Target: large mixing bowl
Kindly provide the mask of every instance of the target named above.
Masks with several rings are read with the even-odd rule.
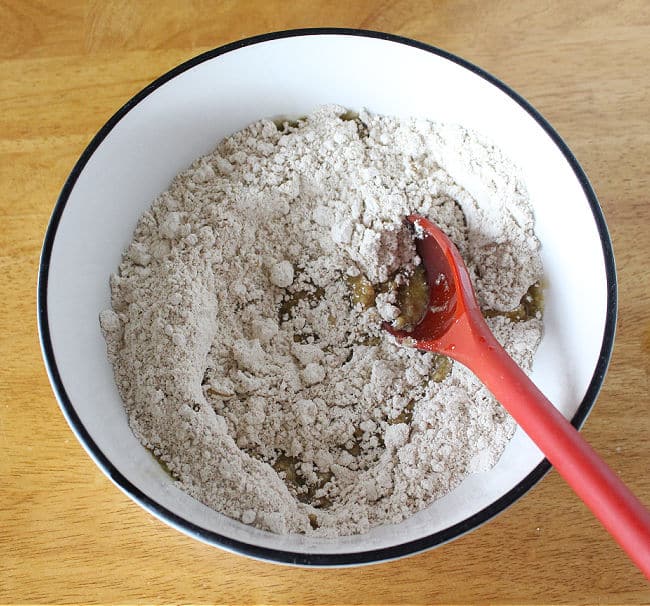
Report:
[[[576,427],[582,424],[593,405],[604,376],[613,344],[616,312],[616,279],[610,240],[596,197],[576,159],[555,131],[524,99],[484,71],[444,51],[407,39],[367,31],[319,29],[273,33],[230,44],[194,58],[156,80],[122,107],[97,134],[72,170],[54,210],[44,244],[39,277],[38,312],[42,347],[51,382],[65,416],[83,446],[108,477],[137,503],[168,524],[197,539],[239,553],[276,562],[317,566],[350,565],[388,560],[434,547],[477,528],[525,494],[549,470],[549,463],[519,428],[497,465],[488,472],[472,475],[451,493],[400,524],[375,528],[367,534],[330,539],[278,535],[258,530],[217,513],[182,492],[132,434],[115,384],[97,319],[100,311],[110,306],[109,275],[117,268],[122,252],[129,243],[138,218],[176,174],[226,136],[263,117],[306,114],[326,102],[390,115],[424,117],[438,121],[459,123],[492,139],[522,170],[534,209],[545,274],[545,334],[535,359],[532,379]]]

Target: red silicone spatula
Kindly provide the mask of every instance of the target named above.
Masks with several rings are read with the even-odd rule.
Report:
[[[429,304],[425,316],[410,332],[395,330],[389,323],[383,326],[400,341],[407,338],[414,347],[446,355],[458,361],[474,372],[543,452],[552,464],[646,576],[650,581],[650,513],[556,408],[548,400],[506,352],[493,335],[482,316],[466,267],[458,251],[446,235],[430,221],[416,214],[407,218],[424,237],[416,239],[417,250],[426,271],[429,290]]]

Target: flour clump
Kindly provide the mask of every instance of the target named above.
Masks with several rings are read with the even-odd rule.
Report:
[[[111,278],[112,306],[99,315],[116,381],[135,435],[169,471],[180,488],[203,503],[235,519],[272,532],[333,536],[366,532],[376,525],[399,522],[455,488],[468,474],[492,468],[515,431],[515,423],[470,372],[450,359],[399,345],[380,328],[384,319],[400,322],[416,289],[414,277],[423,275],[404,216],[415,212],[431,219],[451,237],[465,259],[481,306],[495,335],[522,367],[529,370],[542,333],[541,307],[530,304],[542,272],[531,207],[517,168],[493,145],[460,126],[362,113],[358,116],[330,104],[297,121],[261,120],[227,138],[177,177],[142,216],[116,273]]]

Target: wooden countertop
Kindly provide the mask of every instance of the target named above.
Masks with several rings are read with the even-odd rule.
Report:
[[[0,499],[0,603],[48,602],[251,603],[416,603],[429,602],[562,603],[650,603],[650,587],[555,472],[497,519],[451,544],[401,561],[354,570],[299,570],[256,562],[198,543],[154,519],[117,490],[86,455],[63,419],[47,380],[40,353],[35,316],[36,275],[42,239],[53,205],[69,171],[89,140],[118,107],[157,76],[198,53],[243,37],[274,30],[324,25],[381,30],[412,37],[456,53],[495,74],[528,99],[550,121],[576,154],[598,194],[612,234],[620,283],[620,312],[615,352],[601,395],[584,431],[586,436],[644,502],[650,503],[649,440],[650,305],[648,298],[650,155],[650,6],[646,1],[528,2],[299,1],[256,0],[212,2],[3,0],[0,5],[0,170],[2,189],[0,200]]]

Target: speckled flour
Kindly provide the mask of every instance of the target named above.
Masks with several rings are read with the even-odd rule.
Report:
[[[400,120],[364,112],[354,119],[341,107],[326,106],[294,124],[261,120],[221,142],[213,153],[201,158],[179,175],[141,218],[116,274],[111,277],[112,307],[99,316],[117,382],[135,435],[164,463],[181,488],[206,505],[243,522],[278,533],[303,533],[326,536],[361,533],[376,525],[399,522],[456,487],[468,474],[493,467],[514,431],[516,425],[470,372],[445,358],[400,346],[380,328],[381,320],[398,315],[394,299],[378,285],[397,275],[398,283],[419,262],[402,218],[413,211],[431,218],[455,241],[468,265],[482,308],[492,310],[489,326],[519,364],[529,370],[543,328],[539,316],[516,322],[495,313],[515,309],[542,272],[530,205],[516,168],[494,147],[461,127],[418,120]],[[366,279],[375,284],[376,305],[351,304],[351,289]]]

